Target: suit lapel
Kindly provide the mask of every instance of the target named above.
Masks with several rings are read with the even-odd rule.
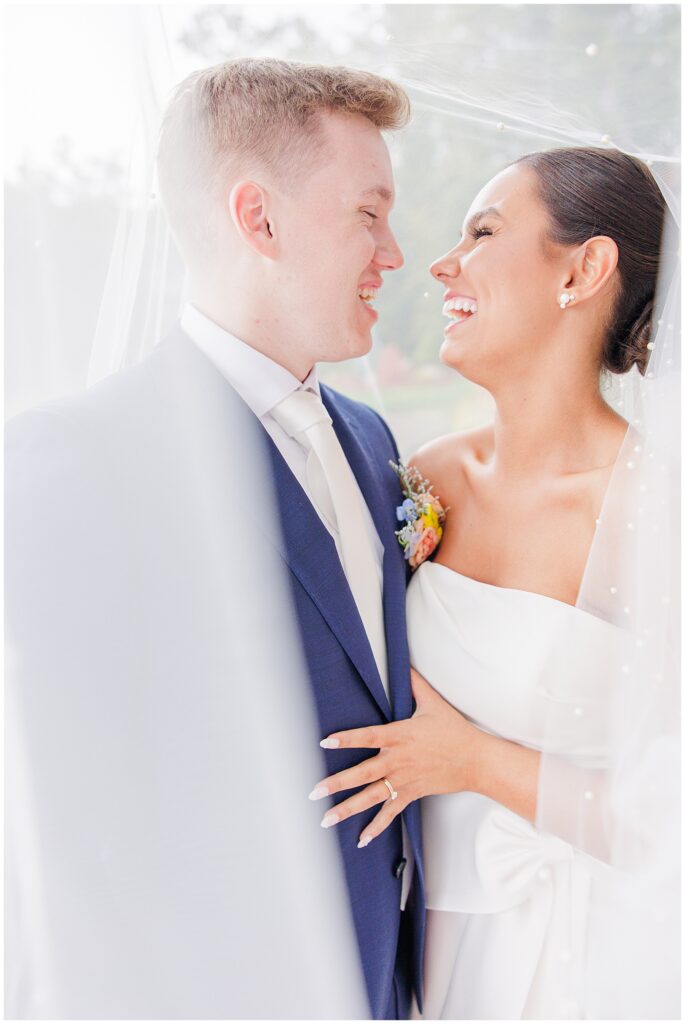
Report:
[[[371,462],[364,436],[354,420],[345,417],[338,408],[334,393],[322,386],[321,391],[322,399],[333,421],[333,426],[370,511],[384,547],[383,570],[383,607],[391,696],[395,719],[408,718],[412,713],[412,697],[407,671],[409,660],[405,612],[406,586],[406,569],[396,536],[395,504],[387,489],[378,482],[383,472],[393,476],[388,466],[383,466],[380,475],[378,465]]]
[[[291,570],[317,606],[325,620],[352,661],[385,717],[391,719],[391,711],[362,621],[341,565],[333,539],[321,521],[313,506],[272,440],[265,431],[269,446],[281,514],[282,528],[285,545],[282,553]]]

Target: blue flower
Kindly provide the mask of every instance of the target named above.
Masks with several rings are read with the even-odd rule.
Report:
[[[409,523],[415,521],[418,515],[415,504],[411,499],[407,499],[401,504],[403,505],[396,508],[396,514],[398,521],[403,522],[405,521]]]

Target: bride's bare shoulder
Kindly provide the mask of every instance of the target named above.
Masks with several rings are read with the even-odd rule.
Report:
[[[460,480],[470,463],[487,461],[493,449],[493,433],[491,425],[470,431],[443,435],[423,445],[409,460],[409,464],[415,466],[423,476],[433,484],[436,493],[450,489]]]

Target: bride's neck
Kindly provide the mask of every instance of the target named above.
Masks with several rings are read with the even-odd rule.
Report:
[[[581,472],[611,465],[615,459],[627,424],[608,406],[601,395],[596,375],[581,369],[565,366],[563,375],[554,380],[530,378],[502,388],[500,393],[494,394],[496,410],[494,424],[494,463],[498,471],[509,475],[554,474]]]

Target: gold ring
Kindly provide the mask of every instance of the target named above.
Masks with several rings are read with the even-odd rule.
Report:
[[[390,798],[393,800],[397,799],[398,795],[397,791],[393,787],[389,780],[386,777],[382,780],[388,789],[390,794]]]

